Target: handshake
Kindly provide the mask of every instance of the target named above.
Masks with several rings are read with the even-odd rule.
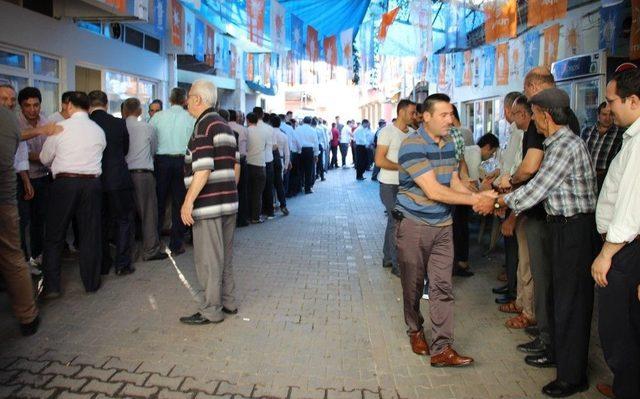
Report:
[[[479,214],[485,216],[493,213],[497,210],[496,206],[498,195],[497,191],[491,190],[487,190],[476,193],[473,193],[472,196],[474,202],[472,206],[474,211]]]

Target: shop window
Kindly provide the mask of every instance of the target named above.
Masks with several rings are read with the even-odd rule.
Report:
[[[105,74],[105,91],[109,100],[109,113],[119,117],[121,116],[121,105],[127,98],[134,97],[139,99],[141,103],[143,112],[143,119],[148,118],[148,106],[153,99],[157,91],[157,83],[140,78],[136,76],[108,71]]]

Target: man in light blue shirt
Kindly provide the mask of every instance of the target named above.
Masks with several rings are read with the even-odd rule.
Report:
[[[303,119],[303,123],[294,131],[295,137],[300,145],[301,149],[301,158],[302,170],[305,172],[303,176],[304,180],[305,194],[309,194],[313,192],[311,188],[315,177],[314,168],[319,152],[319,144],[317,132],[313,127],[311,127],[312,118],[307,116]]]
[[[357,180],[361,181],[365,179],[363,175],[369,163],[368,156],[368,148],[372,143],[373,135],[370,129],[370,124],[368,120],[364,119],[361,125],[354,133],[356,148],[356,164]]]
[[[181,88],[172,88],[170,96],[170,108],[158,112],[151,118],[150,123],[157,131],[158,146],[155,158],[155,169],[158,206],[158,229],[162,229],[167,198],[170,194],[172,199],[172,214],[171,237],[169,247],[174,254],[180,254],[185,251],[183,241],[184,241],[185,227],[180,217],[180,210],[186,194],[186,189],[184,183],[184,159],[188,143],[194,128],[195,121],[183,107],[186,102],[187,96],[185,90]]]

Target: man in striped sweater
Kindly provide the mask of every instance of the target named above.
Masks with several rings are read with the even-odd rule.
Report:
[[[192,136],[189,140],[187,154],[185,158],[185,184],[188,190],[181,211],[181,218],[185,225],[193,227],[194,260],[199,284],[195,285],[200,310],[191,316],[179,318],[182,323],[194,325],[202,325],[222,322],[227,314],[237,314],[237,306],[235,302],[232,263],[233,235],[235,230],[238,207],[237,185],[240,174],[239,154],[234,134],[229,125],[212,109],[217,99],[217,88],[213,83],[199,79],[192,84],[187,101],[189,113],[197,119]]]

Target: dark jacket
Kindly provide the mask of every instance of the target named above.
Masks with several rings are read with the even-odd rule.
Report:
[[[112,191],[132,188],[132,182],[125,157],[129,149],[129,135],[127,130],[125,121],[115,117],[102,110],[96,110],[90,114],[90,119],[99,125],[105,132],[106,146],[103,153],[102,164],[102,185],[104,191]]]

